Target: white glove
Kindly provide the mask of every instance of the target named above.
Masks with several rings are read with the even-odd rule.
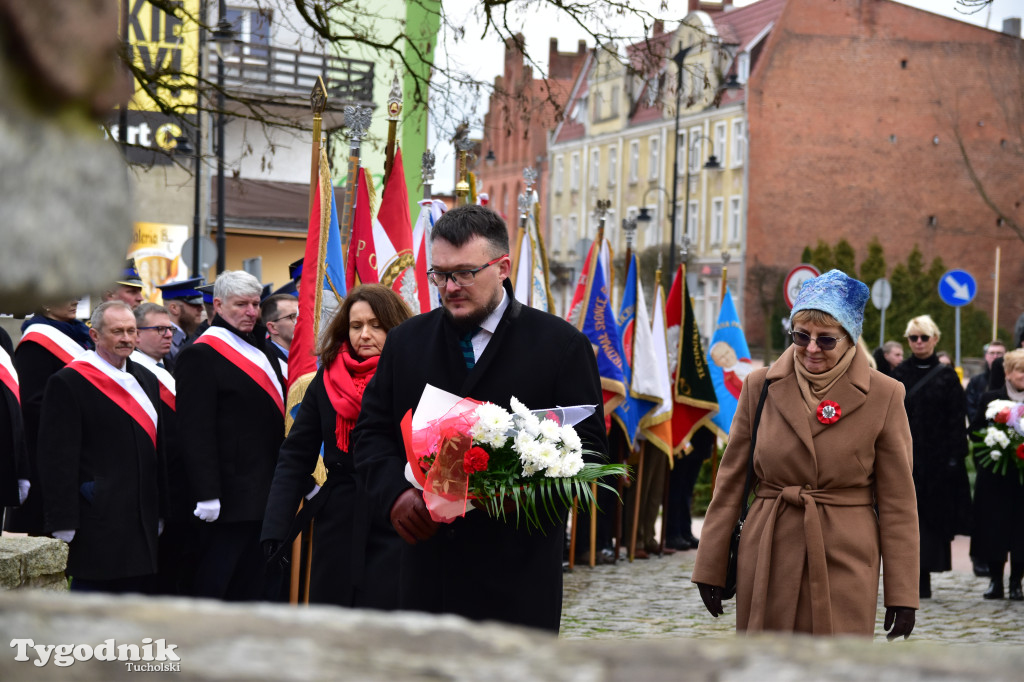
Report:
[[[221,503],[219,499],[214,499],[197,502],[193,515],[206,522],[213,522],[217,520],[219,516],[221,508]]]
[[[27,479],[18,479],[19,499],[19,505],[24,503],[29,493],[31,486],[31,482]]]
[[[73,541],[76,531],[77,530],[70,530],[53,531],[52,536],[69,544]]]
[[[161,519],[158,519],[158,536],[162,535],[162,534],[164,530],[164,521],[161,517]]]
[[[315,485],[311,491],[304,496],[307,501],[312,499],[321,489],[321,485]]]

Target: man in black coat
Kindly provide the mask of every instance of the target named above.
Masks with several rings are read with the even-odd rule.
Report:
[[[12,360],[13,348],[10,336],[4,329],[0,328],[0,507],[6,506],[17,507],[26,499],[30,487],[29,468],[20,403],[20,391],[17,372]]]
[[[235,600],[252,600],[267,597],[264,584],[264,559],[260,543],[260,530],[280,447],[284,437],[284,382],[278,360],[266,350],[262,336],[254,334],[262,287],[253,275],[240,271],[225,271],[216,279],[214,297],[215,316],[209,328],[179,355],[175,373],[177,394],[176,409],[180,430],[179,438],[189,482],[196,504],[194,515],[207,523],[201,528],[198,566],[195,578],[196,596]]]
[[[407,411],[415,407],[427,383],[455,394],[508,407],[513,395],[531,409],[585,404],[598,406],[594,414],[576,426],[585,450],[607,454],[600,380],[590,340],[564,320],[517,303],[507,279],[511,270],[507,229],[498,215],[485,207],[470,205],[450,210],[436,224],[431,235],[432,280],[439,285],[443,307],[408,320],[390,332],[375,375],[366,391],[351,446],[358,474],[364,477],[374,513],[390,521],[405,542],[400,567],[399,608],[439,613],[453,613],[477,620],[495,620],[558,632],[562,594],[562,560],[565,513],[541,530],[528,530],[513,519],[500,520],[477,508],[443,526],[431,520],[420,492],[404,477],[406,458],[399,424]]]
[[[50,377],[43,399],[38,446],[39,470],[43,490],[45,529],[70,544],[67,572],[73,577],[72,590],[115,592],[149,592],[158,567],[157,546],[165,497],[161,422],[158,417],[159,387],[154,375],[128,358],[134,349],[137,331],[134,316],[128,304],[117,300],[101,304],[93,314],[90,334],[96,346]]]

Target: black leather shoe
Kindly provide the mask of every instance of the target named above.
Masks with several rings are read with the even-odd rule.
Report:
[[[1003,586],[1001,580],[999,581],[991,580],[989,587],[983,594],[983,599],[1002,599],[1004,596]]]
[[[972,562],[973,566],[973,572],[975,576],[980,577],[990,577],[990,571],[987,563],[974,561]]]
[[[691,544],[686,538],[679,536],[667,538],[666,543],[665,542],[666,547],[674,550],[685,551],[695,548],[696,544]]]
[[[1016,601],[1024,601],[1024,590],[1022,590],[1022,586],[1020,581],[1011,581],[1008,594],[1008,599]]]
[[[690,544],[691,549],[697,549],[699,545],[699,539],[692,535],[690,535],[683,538]]]

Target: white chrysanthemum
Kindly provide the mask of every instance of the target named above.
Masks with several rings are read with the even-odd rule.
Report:
[[[570,451],[564,455],[561,466],[564,476],[574,476],[580,472],[584,466],[584,462],[581,451]]]
[[[538,441],[538,451],[537,458],[542,464],[544,468],[555,466],[561,459],[560,453],[558,447],[553,443],[542,441]]]
[[[516,436],[514,442],[514,449],[519,454],[520,460],[524,465],[531,465],[539,468],[541,466],[540,455],[540,444],[535,439],[524,432],[519,432]]]
[[[561,438],[561,427],[555,422],[549,419],[545,419],[540,421],[540,436],[549,441],[558,442]]]
[[[529,409],[517,398],[514,396],[510,396],[510,405],[514,414],[520,417],[524,417],[531,414]]]
[[[1002,431],[994,427],[987,427],[986,434],[984,440],[985,445],[991,448],[997,445],[1003,447],[1009,446],[1010,440],[1008,436]]]
[[[578,451],[582,449],[582,444],[580,439],[574,428],[568,425],[561,426],[561,442],[570,450]]]
[[[988,454],[993,461],[998,461],[1002,456],[1002,452],[997,450],[991,450]]]
[[[516,428],[527,433],[533,438],[537,438],[540,434],[540,421],[534,414],[519,415],[518,412],[514,420]]]
[[[499,406],[489,403],[484,403],[475,409],[476,422],[471,428],[470,432],[474,440],[480,443],[498,448],[503,447],[507,439],[507,434],[512,426],[512,415]]]
[[[1011,408],[1016,404],[1012,401],[1006,400],[994,400],[989,403],[986,409],[985,417],[989,420],[993,419],[999,412],[1006,408]]]

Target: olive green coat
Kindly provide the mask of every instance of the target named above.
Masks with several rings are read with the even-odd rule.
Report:
[[[752,423],[765,376],[772,380],[761,418],[754,461],[757,493],[741,535],[736,600],[737,630],[767,630],[872,636],[875,625],[880,563],[884,562],[884,605],[918,608],[919,546],[915,492],[912,474],[912,443],[904,405],[904,388],[900,383],[870,368],[860,352],[826,398],[840,405],[841,415],[837,422],[825,425],[806,407],[798,389],[792,346],[769,368],[751,372],[744,385],[702,534],[692,581],[720,586],[724,584],[731,531],[739,515],[748,459]]]

